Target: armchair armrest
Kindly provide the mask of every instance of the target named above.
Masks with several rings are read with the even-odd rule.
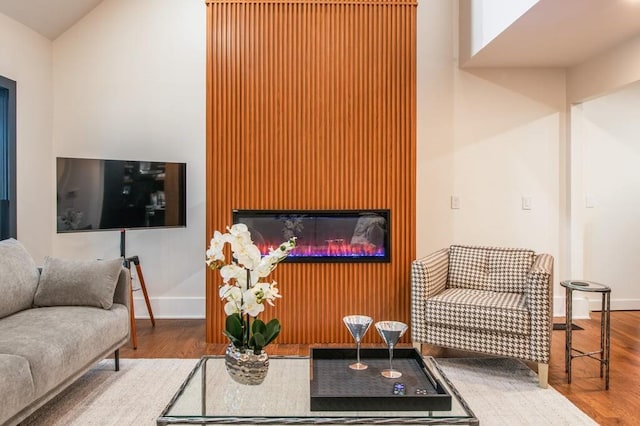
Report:
[[[553,267],[554,259],[550,254],[537,254],[533,263],[529,271],[529,274],[534,273],[544,273],[552,275],[553,271]]]
[[[542,363],[548,363],[549,359],[551,338],[552,322],[553,273],[553,264],[554,260],[552,256],[548,254],[538,254],[535,259],[527,275],[526,292],[527,302],[531,315],[531,328],[532,344],[531,351],[533,360]]]
[[[449,254],[449,249],[445,248],[431,254],[423,258],[419,259],[413,261],[411,267],[411,334],[413,343],[422,342],[426,341],[425,328],[425,303],[426,299],[443,291],[446,287],[448,276]]]

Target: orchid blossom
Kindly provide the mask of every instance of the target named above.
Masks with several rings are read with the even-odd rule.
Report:
[[[258,352],[278,335],[280,328],[279,320],[273,319],[267,325],[256,318],[265,310],[264,303],[274,306],[275,299],[281,298],[276,282],[267,283],[259,281],[269,276],[280,262],[285,259],[295,247],[295,236],[284,242],[274,249],[270,248],[268,255],[262,256],[258,248],[253,242],[247,225],[239,223],[227,228],[226,234],[215,231],[206,254],[206,263],[212,270],[218,270],[223,281],[219,289],[220,299],[225,300],[224,311],[228,318],[225,333],[234,345],[242,349],[250,349]],[[230,263],[226,261],[224,250],[227,244],[231,246],[232,258]],[[259,324],[250,328],[250,318]]]

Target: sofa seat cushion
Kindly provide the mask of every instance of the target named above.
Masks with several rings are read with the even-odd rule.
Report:
[[[462,246],[450,246],[449,275],[447,287],[493,291],[521,293],[525,291],[527,275],[535,259],[535,252],[527,249]]]
[[[20,242],[14,239],[7,239],[0,242],[0,318],[2,318],[25,309],[31,308],[39,279],[39,273],[36,265],[33,259]]]
[[[518,293],[505,293],[471,289],[449,288],[425,301],[425,323],[432,323],[445,326],[466,329],[472,329],[505,333],[526,335],[530,334],[530,315],[526,305],[526,295]]]
[[[91,361],[96,360],[116,343],[128,337],[129,319],[128,309],[123,305],[115,304],[108,310],[99,308],[74,306],[66,307],[49,307],[29,309],[15,314],[0,321],[0,353],[17,355],[26,358],[32,373],[36,399],[41,396],[69,377],[90,365]]]
[[[35,391],[28,360],[20,356],[4,354],[0,354],[0,385],[0,394],[2,397],[2,403],[0,403],[0,424],[11,417],[18,412],[24,407],[25,403],[33,400]]]

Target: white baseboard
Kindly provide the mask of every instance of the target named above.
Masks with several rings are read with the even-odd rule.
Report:
[[[575,293],[574,292],[572,311],[573,309],[572,315],[573,319],[588,319],[591,317],[589,316],[590,310],[589,301],[584,297]],[[554,302],[553,317],[565,317],[565,299],[564,295],[562,296],[554,296]]]
[[[611,304],[610,308],[612,311],[617,310],[640,310],[640,299],[616,299],[612,297],[611,300]],[[600,311],[602,308],[602,297],[597,297],[595,298],[590,298],[589,305],[592,311]]]
[[[155,319],[204,319],[206,302],[205,297],[150,297],[151,308]],[[143,296],[134,295],[134,301],[133,299],[135,317],[141,319],[148,319],[149,316]]]
[[[587,296],[574,292],[573,305],[573,319],[590,319],[589,313],[592,311],[600,311],[602,307],[602,299],[599,294],[587,298]],[[612,311],[621,310],[640,310],[640,299],[618,299],[612,298],[610,308]],[[564,317],[565,313],[565,296],[556,296],[554,299],[554,317]]]

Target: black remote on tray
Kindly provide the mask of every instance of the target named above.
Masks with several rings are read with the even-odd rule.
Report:
[[[400,382],[396,382],[395,384],[394,382],[393,394],[396,395],[405,395],[405,390],[406,388],[404,384]]]

